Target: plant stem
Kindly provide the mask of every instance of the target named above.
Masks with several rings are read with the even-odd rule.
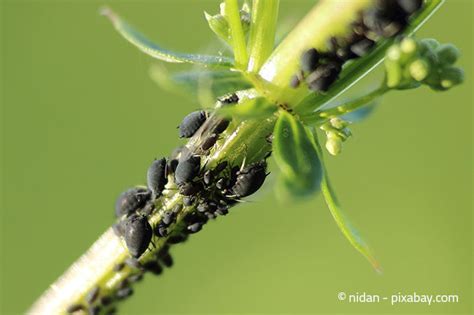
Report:
[[[252,8],[250,33],[249,42],[250,53],[249,56],[248,72],[257,73],[260,68],[272,52],[275,39],[277,21],[279,6],[279,0],[253,0]]]
[[[231,40],[234,53],[235,60],[236,66],[239,69],[245,70],[247,66],[248,61],[248,57],[245,36],[242,25],[238,4],[238,0],[225,0],[225,14],[230,26]]]

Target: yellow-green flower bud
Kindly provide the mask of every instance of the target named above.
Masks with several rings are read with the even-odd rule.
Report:
[[[416,60],[410,64],[409,68],[409,72],[412,78],[419,82],[422,81],[428,77],[430,68],[427,62],[422,59],[418,59]]]
[[[342,150],[342,140],[338,137],[328,137],[328,138],[325,145],[326,148],[329,153],[334,156],[338,155]]]
[[[449,67],[444,69],[443,69],[440,75],[440,84],[442,88],[447,89],[460,84],[464,81],[464,72],[462,69],[455,67]]]

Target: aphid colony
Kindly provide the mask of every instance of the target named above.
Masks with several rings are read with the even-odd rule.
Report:
[[[302,54],[300,63],[301,67],[300,71],[291,78],[290,83],[290,87],[297,88],[304,81],[310,90],[316,92],[326,92],[338,78],[344,63],[350,60],[365,56],[375,45],[380,38],[389,38],[395,36],[405,29],[411,16],[421,8],[423,4],[423,0],[377,0],[375,4],[372,8],[361,13],[359,19],[352,24],[352,30],[350,34],[344,38],[339,38],[333,37],[328,41],[326,50],[319,50],[312,48],[306,51]]]
[[[176,149],[169,158],[155,159],[147,170],[147,187],[136,187],[128,189],[119,196],[115,205],[115,212],[118,222],[113,227],[116,234],[123,238],[131,256],[125,262],[114,267],[114,272],[120,272],[126,265],[134,272],[121,282],[113,297],[105,294],[101,297],[99,286],[93,289],[86,297],[87,308],[81,304],[69,306],[68,313],[87,309],[91,315],[104,311],[108,312],[112,301],[124,299],[133,293],[130,283],[140,281],[145,270],[158,275],[162,273],[162,265],[169,267],[174,263],[168,249],[170,245],[183,242],[187,239],[189,234],[197,233],[211,219],[228,214],[229,208],[241,199],[254,193],[262,186],[267,175],[265,159],[252,164],[231,166],[227,161],[221,161],[212,168],[207,167],[204,159],[230,124],[229,120],[216,117],[210,118],[206,111],[196,111],[185,116],[178,128],[180,138],[196,138],[196,143],[191,149],[185,146]],[[155,205],[163,195],[176,190],[182,197],[182,202],[168,207],[163,203],[165,210],[161,210],[159,221],[153,227],[148,217],[156,211]],[[140,262],[140,257],[153,243],[153,239],[165,238],[165,245],[152,259]],[[219,101],[224,105],[238,102],[237,95],[233,94]]]

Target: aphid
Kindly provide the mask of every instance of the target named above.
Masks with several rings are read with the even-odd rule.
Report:
[[[182,184],[179,188],[179,193],[183,195],[184,196],[189,196],[194,195],[200,191],[201,191],[202,187],[200,183],[198,182],[189,182]]]
[[[148,202],[143,209],[139,211],[140,214],[147,217],[151,215],[155,209],[155,204],[152,202]]]
[[[147,185],[149,190],[151,190],[155,198],[157,198],[161,196],[164,189],[168,181],[167,174],[167,163],[166,158],[162,158],[157,160],[154,160],[148,169],[147,174]]]
[[[175,181],[177,185],[181,185],[187,182],[189,182],[197,176],[200,170],[200,163],[201,161],[199,156],[189,156],[189,157],[181,159],[180,160],[175,171]]]
[[[298,88],[301,82],[301,81],[298,75],[294,74],[296,75],[293,75],[290,79],[290,87],[294,88]]]
[[[185,196],[183,199],[183,205],[186,206],[192,206],[194,203],[196,199],[195,196]]]
[[[72,314],[74,313],[85,309],[83,305],[81,304],[73,304],[69,306],[66,310],[67,313]]]
[[[118,218],[124,215],[129,215],[141,208],[142,208],[151,197],[151,191],[145,188],[139,187],[129,189],[121,194],[118,198],[115,205],[115,213]]]
[[[157,261],[153,260],[148,262],[144,264],[145,271],[146,270],[156,275],[160,275],[161,274],[163,270],[159,263]]]
[[[115,272],[120,272],[125,266],[125,264],[123,263],[118,263],[114,265],[113,270]]]
[[[151,241],[152,235],[152,229],[146,217],[139,215],[132,215],[123,221],[124,232],[123,235],[128,249],[132,257],[139,258],[148,247]]]
[[[164,237],[168,236],[168,231],[166,226],[160,223],[155,228],[154,233],[159,237]]]
[[[307,72],[311,72],[315,70],[318,66],[321,55],[320,54],[315,48],[311,48],[302,54],[301,59],[301,67],[303,71]]]
[[[93,306],[89,308],[88,314],[91,315],[96,315],[100,314],[101,308],[101,306],[99,305],[95,305],[97,306]]]
[[[323,92],[327,91],[332,84],[338,77],[341,70],[341,66],[335,62],[329,62],[329,63],[321,65],[312,73],[308,76],[306,80],[310,89],[310,90],[318,92]]]
[[[353,44],[350,47],[351,52],[358,56],[359,57],[366,55],[375,44],[375,42],[369,39],[365,38]]]
[[[85,299],[86,301],[89,305],[94,303],[98,296],[99,296],[100,288],[99,286],[95,286],[86,296]]]
[[[231,94],[222,98],[218,99],[218,101],[225,105],[229,104],[238,103],[239,99],[238,95],[234,93],[232,94]]]
[[[206,151],[213,147],[215,143],[216,143],[218,139],[218,135],[214,133],[210,135],[202,142],[201,147],[201,149],[204,151]]]
[[[120,289],[117,291],[116,296],[119,300],[126,298],[132,295],[133,293],[133,289],[129,287],[125,287],[127,288]]]
[[[217,125],[215,127],[213,131],[216,134],[220,134],[226,130],[230,123],[230,120],[226,119],[221,119]]]
[[[167,167],[167,171],[168,175],[174,173],[179,162],[179,160],[177,159],[172,159],[168,161]]]
[[[158,255],[159,260],[167,267],[172,267],[173,263],[173,260],[171,255],[167,252],[163,252]]]
[[[419,10],[422,6],[423,5],[423,1],[421,0],[397,0],[398,4],[406,13],[411,15],[412,14]]]
[[[214,173],[217,174],[221,172],[227,167],[228,163],[227,161],[223,161],[218,164],[217,165],[214,169]]]
[[[179,137],[182,138],[188,138],[192,137],[195,133],[203,124],[206,121],[207,117],[207,113],[204,111],[196,111],[186,115],[179,126],[178,125],[179,131]]]
[[[205,185],[210,185],[212,183],[214,176],[213,172],[211,170],[207,170],[204,174],[203,177],[203,181]]]
[[[217,180],[216,184],[216,188],[220,190],[222,190],[228,187],[229,184],[227,179],[225,178],[221,178]]]
[[[143,267],[139,261],[135,258],[128,258],[125,260],[125,264],[129,266],[130,268],[135,269],[142,270],[143,268]]]
[[[143,273],[138,273],[134,275],[132,275],[127,278],[130,283],[135,283],[141,281],[143,278]]]
[[[238,172],[235,183],[232,187],[232,192],[238,197],[243,197],[248,196],[256,192],[263,184],[267,175],[266,170],[266,161],[262,161],[257,163],[252,164],[244,168]]]
[[[194,223],[188,226],[187,227],[187,231],[192,234],[195,233],[199,232],[202,228],[203,224],[198,222],[196,223]]]
[[[162,216],[161,222],[166,226],[168,226],[175,222],[176,217],[176,213],[173,211],[165,211]]]
[[[220,206],[215,212],[215,214],[223,216],[227,215],[229,213],[228,208],[227,206],[223,207],[225,206]]]
[[[104,305],[102,306],[107,306],[111,304],[113,300],[110,296],[104,296],[100,298],[100,304]]]
[[[205,213],[205,214],[209,220],[213,220],[217,217],[214,213],[208,212]]]
[[[203,213],[207,211],[209,211],[209,204],[205,202],[200,203],[197,207],[197,211]]]
[[[168,238],[168,243],[171,244],[176,244],[181,243],[187,240],[187,235],[185,234],[174,234]]]

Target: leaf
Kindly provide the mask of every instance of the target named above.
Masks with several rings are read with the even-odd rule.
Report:
[[[302,197],[310,195],[319,189],[322,176],[322,166],[311,133],[304,127],[302,123],[289,113],[282,111],[276,123],[274,130],[273,151],[276,162],[281,171],[281,176],[283,177],[280,181],[281,185],[291,190],[291,193],[298,197]]]
[[[221,107],[217,110],[218,114],[225,116],[230,116],[242,119],[251,119],[262,118],[267,117],[274,113],[277,109],[275,105],[267,102],[265,98],[260,97],[253,98],[240,100],[238,104],[232,105],[228,105]]]
[[[116,30],[127,40],[143,52],[152,57],[160,60],[172,63],[186,63],[197,64],[205,66],[233,67],[233,60],[230,58],[222,56],[203,55],[195,54],[190,54],[173,52],[169,50],[165,49],[154,43],[147,38],[122,19],[109,8],[103,8],[100,13],[109,18]]]
[[[321,190],[327,205],[340,230],[354,248],[362,254],[369,261],[372,266],[378,273],[382,273],[382,267],[376,259],[372,251],[360,234],[347,217],[341,208],[334,192],[329,182],[326,170],[325,169],[321,185]]]
[[[200,98],[202,94],[210,95],[213,105],[216,99],[221,96],[239,90],[250,88],[251,84],[247,82],[240,72],[222,71],[214,71],[210,70],[206,71],[188,71],[171,74],[161,65],[155,64],[150,69],[150,76],[158,85],[162,89],[180,94],[188,94],[194,98]],[[209,102],[204,102],[203,105]]]
[[[382,273],[382,267],[374,255],[373,252],[361,235],[346,215],[340,206],[335,193],[330,183],[327,170],[326,170],[322,156],[322,150],[318,142],[316,133],[314,131],[313,136],[316,142],[318,155],[321,157],[322,169],[323,177],[322,175],[321,188],[322,194],[329,209],[340,230],[352,246],[364,256],[378,273]]]

